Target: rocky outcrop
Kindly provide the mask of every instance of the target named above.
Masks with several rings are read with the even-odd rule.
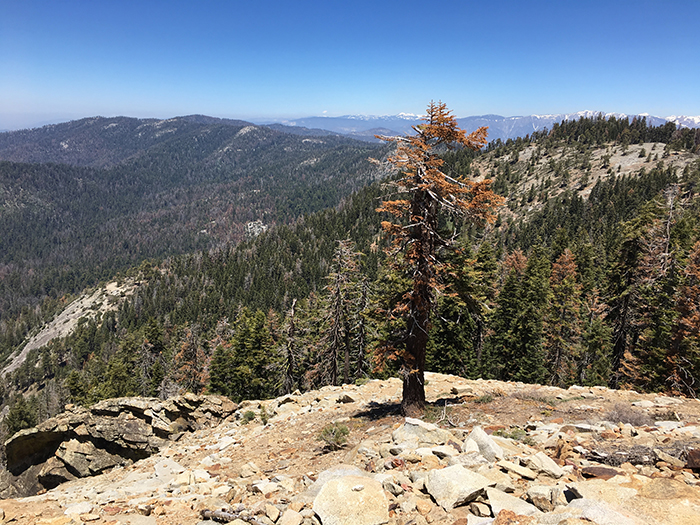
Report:
[[[237,406],[226,397],[186,394],[165,400],[135,397],[104,400],[89,408],[67,405],[65,412],[42,423],[38,426],[18,432],[5,443],[7,470],[0,474],[0,497],[14,497],[32,495],[43,489],[50,489],[66,481],[99,474],[116,466],[127,464],[150,456],[186,431],[215,426],[235,412]]]
[[[608,524],[617,525],[695,525],[700,522],[700,475],[696,451],[700,432],[700,401],[676,398],[670,413],[667,400],[650,395],[595,388],[558,389],[513,383],[468,380],[426,373],[426,395],[440,410],[426,413],[431,422],[398,416],[401,380],[374,381],[285,396],[272,400],[243,402],[234,415],[215,427],[186,432],[150,457],[94,476],[63,484],[36,497],[0,500],[0,516],[17,525],[84,523],[128,523],[146,525],[214,525],[218,523],[273,525],[499,525],[511,523],[538,525]],[[65,457],[85,472],[98,469],[111,456],[97,454],[77,438],[63,442],[48,462],[33,466],[51,473],[66,471]],[[327,424],[347,424],[350,442],[340,450],[327,450],[318,435]],[[646,423],[622,423],[630,404],[650,399]],[[498,392],[491,403],[483,403],[483,396]],[[453,398],[464,391],[467,398]]]

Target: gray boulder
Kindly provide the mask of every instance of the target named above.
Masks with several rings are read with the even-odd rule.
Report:
[[[342,464],[324,471],[320,473],[315,482],[303,492],[294,498],[295,501],[300,501],[304,503],[312,503],[318,495],[325,484],[332,480],[341,479],[348,476],[371,478],[371,475],[352,465],[347,465]]]
[[[111,454],[105,450],[98,448],[91,441],[81,442],[75,439],[71,439],[61,444],[56,452],[56,458],[60,460],[70,472],[75,472],[77,477],[86,477],[98,474],[123,463],[123,459],[119,455]]]
[[[581,513],[580,517],[584,519],[600,525],[635,525],[635,521],[621,514],[613,509],[606,503],[602,501],[598,501],[582,498],[584,499],[576,499],[569,503],[568,508],[574,509],[578,509]]]
[[[540,515],[542,512],[535,506],[519,498],[513,496],[494,488],[487,488],[486,494],[494,516],[497,516],[500,511],[505,509],[513,512],[518,515],[533,516]]]
[[[469,436],[477,445],[482,456],[486,458],[487,460],[492,462],[498,459],[504,459],[504,454],[502,448],[479,426],[475,426]]]
[[[547,475],[556,479],[561,478],[564,474],[563,469],[548,456],[542,452],[537,452],[536,454],[526,459],[526,463],[529,468]]]

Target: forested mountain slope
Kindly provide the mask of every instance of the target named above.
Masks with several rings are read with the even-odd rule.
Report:
[[[198,115],[193,115],[165,120],[122,117],[94,117],[31,129],[0,133],[0,159],[25,163],[57,163],[96,168],[112,167],[134,157],[145,154],[150,149],[169,142],[175,137],[184,137],[201,131],[210,126],[229,126],[239,129],[253,124],[244,121],[214,118]]]
[[[666,391],[695,396],[700,375],[700,236],[698,200],[700,135],[694,130],[649,127],[643,122],[584,118],[523,139],[492,144],[482,153],[459,151],[444,155],[448,171],[492,178],[494,189],[508,198],[495,225],[486,229],[472,228],[461,232],[459,250],[439,254],[451,267],[430,336],[428,369],[461,375],[552,384],[625,385],[641,390]],[[235,399],[257,397],[392,372],[392,361],[383,358],[382,349],[402,323],[401,317],[388,315],[406,290],[407,281],[384,264],[377,206],[388,187],[379,183],[361,190],[338,207],[307,215],[288,226],[279,226],[237,246],[229,245],[172,258],[132,271],[140,284],[118,311],[83,322],[71,336],[30,353],[28,360],[7,379],[6,403],[14,390],[33,389],[35,412],[44,417],[63,400],[87,403],[110,396],[132,393],[165,395],[180,390],[221,392]],[[446,217],[443,225],[447,233],[460,226]],[[4,339],[4,356],[18,343]]]
[[[261,221],[261,226],[287,222],[297,216],[337,205],[341,199],[377,178],[377,171],[367,160],[368,156],[382,155],[377,146],[333,136],[319,137],[293,135],[241,122],[194,116],[161,121],[120,118],[95,118],[32,130],[0,134],[0,160],[0,184],[0,323],[46,298],[57,299],[67,293],[73,293],[148,259],[208,249],[245,239],[247,223]]]

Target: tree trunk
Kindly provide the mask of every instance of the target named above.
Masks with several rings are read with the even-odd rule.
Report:
[[[403,378],[403,394],[401,406],[401,411],[404,416],[411,417],[419,417],[423,414],[425,403],[424,375],[423,370],[409,370],[405,368],[401,371]]]
[[[346,322],[344,329],[344,333],[343,335],[344,341],[344,355],[343,378],[343,384],[349,384],[350,380],[350,348],[351,344],[350,339],[350,328]],[[347,312],[346,315],[346,320],[347,318]]]
[[[425,399],[424,376],[426,351],[428,339],[428,327],[429,313],[423,309],[417,309],[414,314],[410,317],[408,335],[406,342],[406,353],[401,371],[403,378],[403,390],[401,410],[405,416],[416,417],[422,415],[425,405]]]

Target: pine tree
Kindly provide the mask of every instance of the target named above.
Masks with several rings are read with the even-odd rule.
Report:
[[[697,397],[697,391],[700,380],[700,240],[691,249],[686,266],[683,270],[683,284],[679,287],[678,298],[676,306],[677,314],[677,321],[673,331],[671,348],[666,359],[666,368],[668,372],[666,379],[667,386],[673,393]]]
[[[209,377],[209,384],[208,391],[214,394],[220,394],[230,396],[230,385],[233,380],[233,357],[230,343],[226,342],[222,342],[214,350],[210,364]]]
[[[202,392],[207,383],[208,357],[200,337],[200,328],[198,324],[184,327],[177,354],[174,357],[174,380],[186,391],[198,394]]]
[[[477,252],[475,269],[477,278],[475,284],[475,290],[474,295],[477,299],[479,315],[474,315],[475,325],[474,341],[477,363],[477,371],[471,374],[471,377],[482,377],[487,374],[488,364],[484,354],[485,343],[491,316],[494,310],[498,289],[499,264],[498,264],[495,251],[490,243],[482,241]]]
[[[355,315],[353,321],[352,330],[354,334],[353,344],[354,348],[354,376],[355,380],[361,379],[367,376],[369,372],[369,362],[367,356],[367,351],[370,339],[373,335],[368,311],[370,307],[372,290],[371,285],[367,276],[363,276],[359,283],[359,293],[355,307]]]
[[[610,308],[606,318],[612,328],[611,376],[609,382],[610,387],[617,388],[623,383],[635,383],[640,376],[638,361],[632,352],[638,337],[640,299],[639,294],[640,275],[639,270],[639,262],[643,254],[643,246],[642,237],[648,225],[654,220],[656,213],[656,206],[645,206],[636,218],[624,224],[622,241],[608,277],[608,286],[607,295]]]
[[[267,318],[262,311],[251,312],[243,307],[235,324],[233,337],[228,344],[221,344],[215,349],[210,366],[209,390],[214,393],[219,393],[227,396],[236,402],[245,399],[263,399],[274,392],[274,387],[278,382],[274,376],[274,343],[267,325]]]
[[[516,334],[515,371],[511,379],[528,383],[544,383],[546,375],[544,352],[544,336],[543,325],[545,309],[550,300],[551,292],[549,284],[549,278],[550,270],[549,259],[544,251],[536,248],[529,258],[523,276],[521,296],[522,300],[519,314],[516,319]]]
[[[9,437],[21,430],[35,426],[38,422],[38,409],[36,400],[33,396],[28,402],[23,395],[20,394],[15,397],[7,414],[4,419],[4,423]]]
[[[578,381],[581,385],[592,386],[598,385],[603,386],[607,385],[611,374],[611,354],[612,348],[611,339],[612,331],[610,326],[605,321],[605,315],[608,308],[600,299],[597,289],[593,288],[588,295],[584,310],[585,314],[585,326],[580,357],[577,364],[578,369],[577,373]]]
[[[88,405],[88,385],[86,380],[80,372],[76,370],[71,370],[64,381],[64,386],[68,391],[72,403],[83,405]]]
[[[577,281],[577,270],[574,258],[570,250],[566,247],[552,266],[550,284],[552,292],[545,319],[545,343],[548,378],[549,384],[561,387],[566,387],[576,382],[577,367],[576,362],[579,357],[582,333],[580,285]]]
[[[622,356],[617,372],[624,385],[633,388],[660,390],[666,388],[666,380],[674,374],[668,367],[669,363],[668,354],[672,347],[673,331],[678,313],[676,307],[676,295],[680,280],[679,263],[684,251],[683,244],[675,233],[682,213],[683,204],[679,198],[680,186],[673,184],[664,191],[662,200],[651,201],[639,218],[631,222],[629,226],[637,226],[630,231],[637,250],[631,273],[632,279],[627,293],[629,305],[628,311],[631,336]]]
[[[511,268],[497,299],[497,305],[491,320],[491,334],[487,342],[489,359],[492,364],[491,374],[499,379],[521,381],[528,383],[543,383],[546,377],[543,324],[545,311],[550,299],[549,274],[550,270],[548,258],[542,249],[536,249],[527,260],[526,267],[522,268],[523,259],[522,254],[514,254],[503,265]]]
[[[440,169],[445,162],[437,155],[441,150],[459,145],[476,150],[485,145],[487,130],[483,127],[469,135],[458,127],[456,120],[444,104],[430,102],[423,124],[414,127],[415,135],[403,137],[379,137],[397,144],[397,152],[388,161],[399,170],[399,177],[393,182],[401,194],[399,199],[384,201],[378,211],[392,215],[398,222],[384,221],[381,226],[392,239],[392,245],[388,253],[395,268],[407,274],[412,282],[412,288],[407,290],[401,303],[396,310],[406,317],[406,328],[403,338],[394,345],[402,361],[401,374],[403,381],[402,412],[408,415],[422,413],[425,404],[424,373],[431,313],[435,306],[435,293],[442,288],[441,277],[445,266],[439,259],[439,250],[452,243],[453,238],[440,234],[438,224],[440,210],[463,217],[470,222],[493,221],[491,210],[503,200],[490,190],[490,180],[477,182],[447,175]]]
[[[291,394],[294,390],[298,388],[300,382],[299,378],[298,365],[300,359],[297,327],[296,310],[297,298],[292,300],[291,307],[286,319],[286,323],[285,336],[280,363],[281,369],[282,383],[279,389],[283,394]]]
[[[150,318],[147,324],[144,328],[144,338],[139,353],[138,364],[141,377],[141,394],[148,396],[158,396],[161,383],[165,377],[168,359],[163,330],[155,318]]]
[[[489,325],[489,332],[485,346],[486,357],[484,367],[484,373],[486,377],[499,379],[511,376],[512,370],[509,364],[511,360],[510,349],[514,347],[516,335],[514,331],[514,323],[520,307],[521,282],[528,258],[519,250],[517,250],[508,256],[501,266],[500,290],[495,300],[495,307],[490,316]]]
[[[139,387],[143,388],[143,385],[139,385],[135,376],[129,362],[121,354],[117,354],[110,358],[102,383],[98,386],[96,395],[101,399],[130,396],[138,395]]]
[[[444,278],[448,292],[438,297],[436,315],[431,333],[426,363],[429,370],[475,379],[483,375],[483,340],[485,336],[488,312],[491,308],[496,293],[495,284],[498,267],[491,245],[485,242],[480,245],[477,254],[473,254],[468,245],[455,251],[446,261],[452,269]]]
[[[327,278],[329,283],[325,288],[326,314],[323,320],[324,330],[326,335],[321,342],[321,352],[318,370],[322,384],[338,385],[339,371],[338,366],[342,361],[342,375],[343,383],[349,383],[351,375],[351,357],[354,353],[352,347],[354,320],[358,315],[356,303],[360,299],[358,285],[359,261],[360,253],[356,252],[354,244],[350,239],[339,241],[333,256],[332,269]]]

